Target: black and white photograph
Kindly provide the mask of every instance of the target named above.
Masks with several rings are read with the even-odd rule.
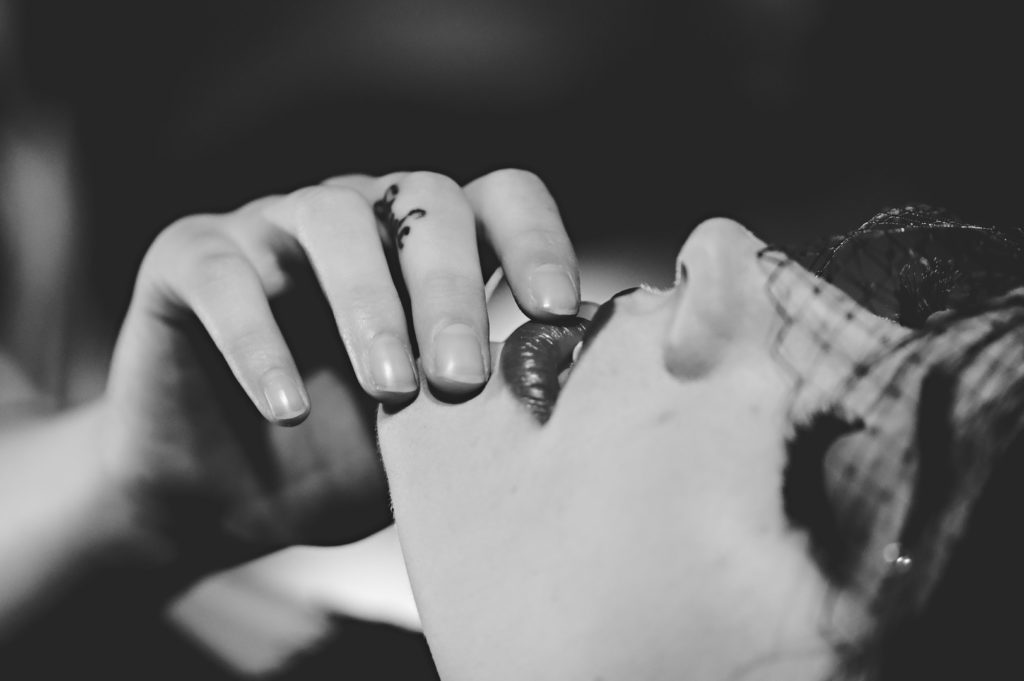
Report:
[[[1024,572],[1018,529],[1024,510],[1024,43],[1012,3],[852,0],[0,0],[0,681],[956,681],[1018,678]]]

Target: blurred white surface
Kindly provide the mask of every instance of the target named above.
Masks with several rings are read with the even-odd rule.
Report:
[[[171,605],[169,616],[178,629],[225,666],[246,677],[261,677],[278,671],[297,654],[314,647],[332,633],[331,613],[387,623],[413,630],[420,630],[419,619],[394,526],[348,546],[330,548],[294,547],[203,580]]]
[[[262,578],[300,601],[318,604],[326,608],[364,619],[386,622],[414,630],[420,630],[419,619],[395,528],[391,526],[359,542],[345,546],[332,548],[310,547],[296,547],[274,554],[248,566],[249,570],[258,570]]]

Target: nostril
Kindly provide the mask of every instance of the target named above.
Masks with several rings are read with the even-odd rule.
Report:
[[[688,280],[688,270],[682,258],[681,257],[677,259],[674,286],[678,286]]]

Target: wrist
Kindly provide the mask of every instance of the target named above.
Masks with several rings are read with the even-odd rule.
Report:
[[[144,530],[121,483],[102,462],[102,404],[91,404],[53,416],[6,424],[0,436],[0,538],[0,637],[30,625],[37,617],[60,613],[74,601],[76,594],[93,593],[110,586],[119,590],[113,602],[136,605],[154,604],[167,597],[186,584],[188,576],[161,569],[165,564],[149,533]]]
[[[158,482],[138,464],[138,452],[132,450],[132,442],[139,439],[128,434],[130,426],[123,423],[103,399],[85,409],[91,413],[84,415],[95,448],[89,452],[90,468],[95,476],[92,514],[102,530],[95,543],[102,561],[109,570],[127,575],[144,591],[163,598],[169,597],[216,568],[198,552],[191,550],[181,526],[180,510],[166,499]]]
[[[98,487],[103,490],[103,512],[109,530],[105,538],[107,553],[119,563],[119,567],[143,574],[169,595],[206,575],[255,557],[252,548],[231,540],[220,519],[223,513],[218,500],[202,493],[202,487],[189,483],[188,476],[175,477],[173,461],[177,451],[160,451],[158,438],[124,421],[113,406],[101,402],[96,406],[95,469],[103,475]],[[154,456],[161,456],[165,466],[154,471]]]
[[[121,455],[117,447],[116,415],[110,415],[103,399],[61,415],[69,428],[78,433],[82,448],[72,452],[67,465],[80,484],[80,508],[81,530],[88,538],[89,552],[95,561],[116,568],[158,569],[167,562],[166,542],[146,519],[148,515],[145,502],[138,493],[137,475],[131,471],[128,458]]]

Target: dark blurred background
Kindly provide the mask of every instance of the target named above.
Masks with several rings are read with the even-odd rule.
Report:
[[[15,4],[22,93],[40,105],[68,112],[84,202],[78,224],[88,235],[89,279],[100,287],[102,306],[115,320],[122,313],[138,258],[157,230],[190,211],[226,210],[264,193],[280,192],[339,173],[432,168],[466,181],[491,169],[514,165],[534,170],[549,182],[574,236],[583,241],[614,237],[681,239],[681,231],[709,214],[728,213],[771,235],[850,229],[886,203],[935,202],[983,223],[1020,222],[1016,197],[1021,178],[1019,25],[981,4],[886,0],[703,0],[671,3],[646,0],[434,0],[91,2],[35,0]]]
[[[465,182],[492,169],[517,165],[545,178],[581,251],[666,262],[696,222],[718,213],[737,218],[769,240],[788,241],[852,229],[882,208],[916,201],[941,205],[978,224],[1020,225],[1022,168],[1019,25],[1011,19],[1012,3],[943,3],[914,0],[697,0],[693,2],[528,0],[181,0],[174,2],[43,0],[0,0],[0,292],[3,346],[43,389],[71,403],[101,389],[108,347],[126,306],[139,260],[158,230],[187,213],[229,210],[246,201],[345,173],[432,168]]]

